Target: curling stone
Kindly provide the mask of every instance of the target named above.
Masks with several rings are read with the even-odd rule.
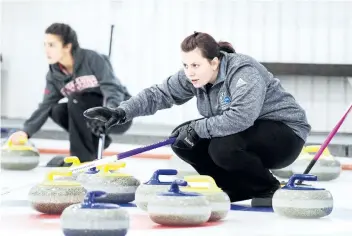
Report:
[[[135,193],[137,188],[140,184],[139,180],[129,174],[121,173],[118,169],[125,167],[126,163],[124,162],[117,162],[113,163],[104,165],[97,168],[99,170],[91,170],[85,173],[79,174],[77,181],[81,183],[87,191],[103,191],[107,193],[106,196],[96,199],[96,201],[101,203],[105,202],[118,204],[127,203],[131,202],[135,200]]]
[[[149,181],[145,183],[140,185],[137,189],[135,195],[135,203],[138,207],[144,211],[147,211],[147,206],[150,199],[155,198],[156,194],[168,191],[170,187],[172,182],[162,182],[159,180],[159,176],[162,175],[177,175],[177,170],[171,169],[160,169],[156,171],[155,171]],[[187,183],[183,181],[179,185],[185,184]]]
[[[211,215],[208,221],[218,221],[224,219],[228,214],[231,208],[231,202],[229,196],[218,187],[212,177],[204,175],[197,175],[195,176],[185,176],[184,179],[189,185],[186,187],[180,187],[181,191],[186,192],[196,192],[204,195],[209,202],[212,210]],[[191,182],[196,183],[207,183],[207,186],[201,187],[203,186],[192,186]]]
[[[148,202],[148,214],[151,220],[156,223],[161,225],[172,226],[193,226],[200,225],[208,221],[210,217],[211,213],[211,207],[209,202],[204,195],[198,193],[192,192],[184,192],[180,191],[178,184],[179,181],[175,180],[172,183],[168,191],[163,193],[158,194]]]
[[[341,173],[342,169],[341,163],[332,156],[327,148],[326,148],[315,164],[309,172],[309,174],[316,175],[319,181],[330,181],[335,179],[339,177]],[[303,173],[311,161],[315,157],[309,153],[315,153],[319,151],[320,146],[313,145],[311,146],[304,147],[304,154],[299,156],[299,158],[293,163],[292,168],[293,174],[299,174]]]
[[[317,177],[313,175],[294,174],[289,180],[286,186],[280,189],[275,192],[272,200],[272,204],[274,212],[282,216],[293,218],[319,218],[327,216],[332,212],[333,208],[333,196],[329,191],[322,188],[318,188],[302,186],[295,186],[295,180],[310,181],[316,181]]]
[[[0,159],[2,169],[11,170],[31,170],[35,168],[39,165],[39,159],[40,155],[37,149],[28,142],[28,139],[22,139],[19,145],[14,145],[9,138],[4,144],[1,148],[1,161]]]
[[[130,221],[128,212],[115,204],[107,203],[97,203],[96,199],[104,196],[105,192],[99,191],[94,191],[92,192],[88,192],[84,200],[81,204],[74,204],[66,208],[63,212],[60,218],[61,225],[64,235],[69,236],[79,236],[83,235],[88,236],[97,236],[95,235],[104,236],[125,236],[127,233],[130,226]]]
[[[72,181],[55,181],[54,178],[55,175],[64,176],[70,176],[73,174],[68,171],[64,171],[60,172],[54,170],[48,173],[46,181],[33,187],[30,189],[28,198],[33,208],[39,212],[46,214],[61,214],[64,209],[69,206],[73,204],[80,203],[84,198],[86,191],[78,182]]]

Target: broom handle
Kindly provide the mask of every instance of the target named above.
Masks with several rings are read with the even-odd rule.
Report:
[[[348,108],[347,110],[339,121],[330,133],[318,151],[305,170],[303,174],[308,174],[309,172],[315,164],[323,152],[329,144],[332,139],[336,134],[348,115],[349,113],[352,109],[352,103],[351,103]],[[303,180],[299,180],[298,184],[302,184]]]

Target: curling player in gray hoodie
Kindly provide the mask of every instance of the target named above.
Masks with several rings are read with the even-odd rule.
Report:
[[[181,53],[183,68],[160,84],[147,88],[115,108],[98,107],[88,109],[84,114],[87,120],[100,120],[108,128],[116,124],[121,125],[138,116],[145,116],[154,114],[159,110],[170,108],[174,105],[182,105],[194,97],[197,99],[197,108],[203,118],[186,122],[175,128],[170,137],[178,137],[171,147],[177,156],[194,167],[199,174],[212,176],[219,187],[229,195],[232,202],[250,199],[253,207],[266,206],[271,206],[273,193],[280,187],[280,182],[271,174],[270,169],[284,168],[294,162],[299,155],[303,147],[311,129],[304,110],[297,102],[292,95],[283,88],[279,80],[261,64],[249,56],[237,53],[228,42],[216,42],[213,37],[206,33],[197,32],[185,38],[181,44]]]

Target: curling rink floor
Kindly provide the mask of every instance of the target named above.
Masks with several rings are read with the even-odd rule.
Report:
[[[251,209],[249,200],[232,204],[232,209],[226,219],[220,222],[212,223],[197,227],[162,227],[152,222],[146,213],[133,206],[122,206],[130,213],[130,227],[127,236],[149,236],[166,235],[170,236],[183,234],[196,235],[209,235],[229,236],[238,235],[249,236],[253,235],[282,236],[286,235],[309,236],[315,235],[352,236],[352,171],[343,171],[339,178],[330,182],[314,182],[312,185],[327,188],[334,196],[334,210],[328,217],[317,219],[308,220],[284,218],[273,213],[271,209]],[[37,236],[46,235],[54,236],[63,234],[60,227],[60,216],[51,216],[38,213],[31,208],[27,200],[29,189],[33,186],[43,181],[50,168],[43,167],[52,155],[42,155],[40,166],[30,171],[13,171],[1,170],[0,177],[1,184],[0,231],[0,236],[26,236],[33,235]],[[168,160],[157,160],[133,157],[125,159],[126,167],[123,171],[133,175],[143,182],[148,180],[155,170],[163,168],[177,168],[174,163]],[[68,143],[62,143],[58,141],[34,140],[35,145],[52,145],[60,147],[68,146]],[[113,144],[123,149],[127,150],[137,146]],[[170,152],[169,148],[164,147],[153,152]]]

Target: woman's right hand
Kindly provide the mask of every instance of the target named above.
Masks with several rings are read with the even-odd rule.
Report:
[[[9,137],[9,138],[12,143],[12,144],[16,145],[20,145],[26,143],[28,139],[28,135],[24,132],[22,131],[18,131],[14,133]]]

